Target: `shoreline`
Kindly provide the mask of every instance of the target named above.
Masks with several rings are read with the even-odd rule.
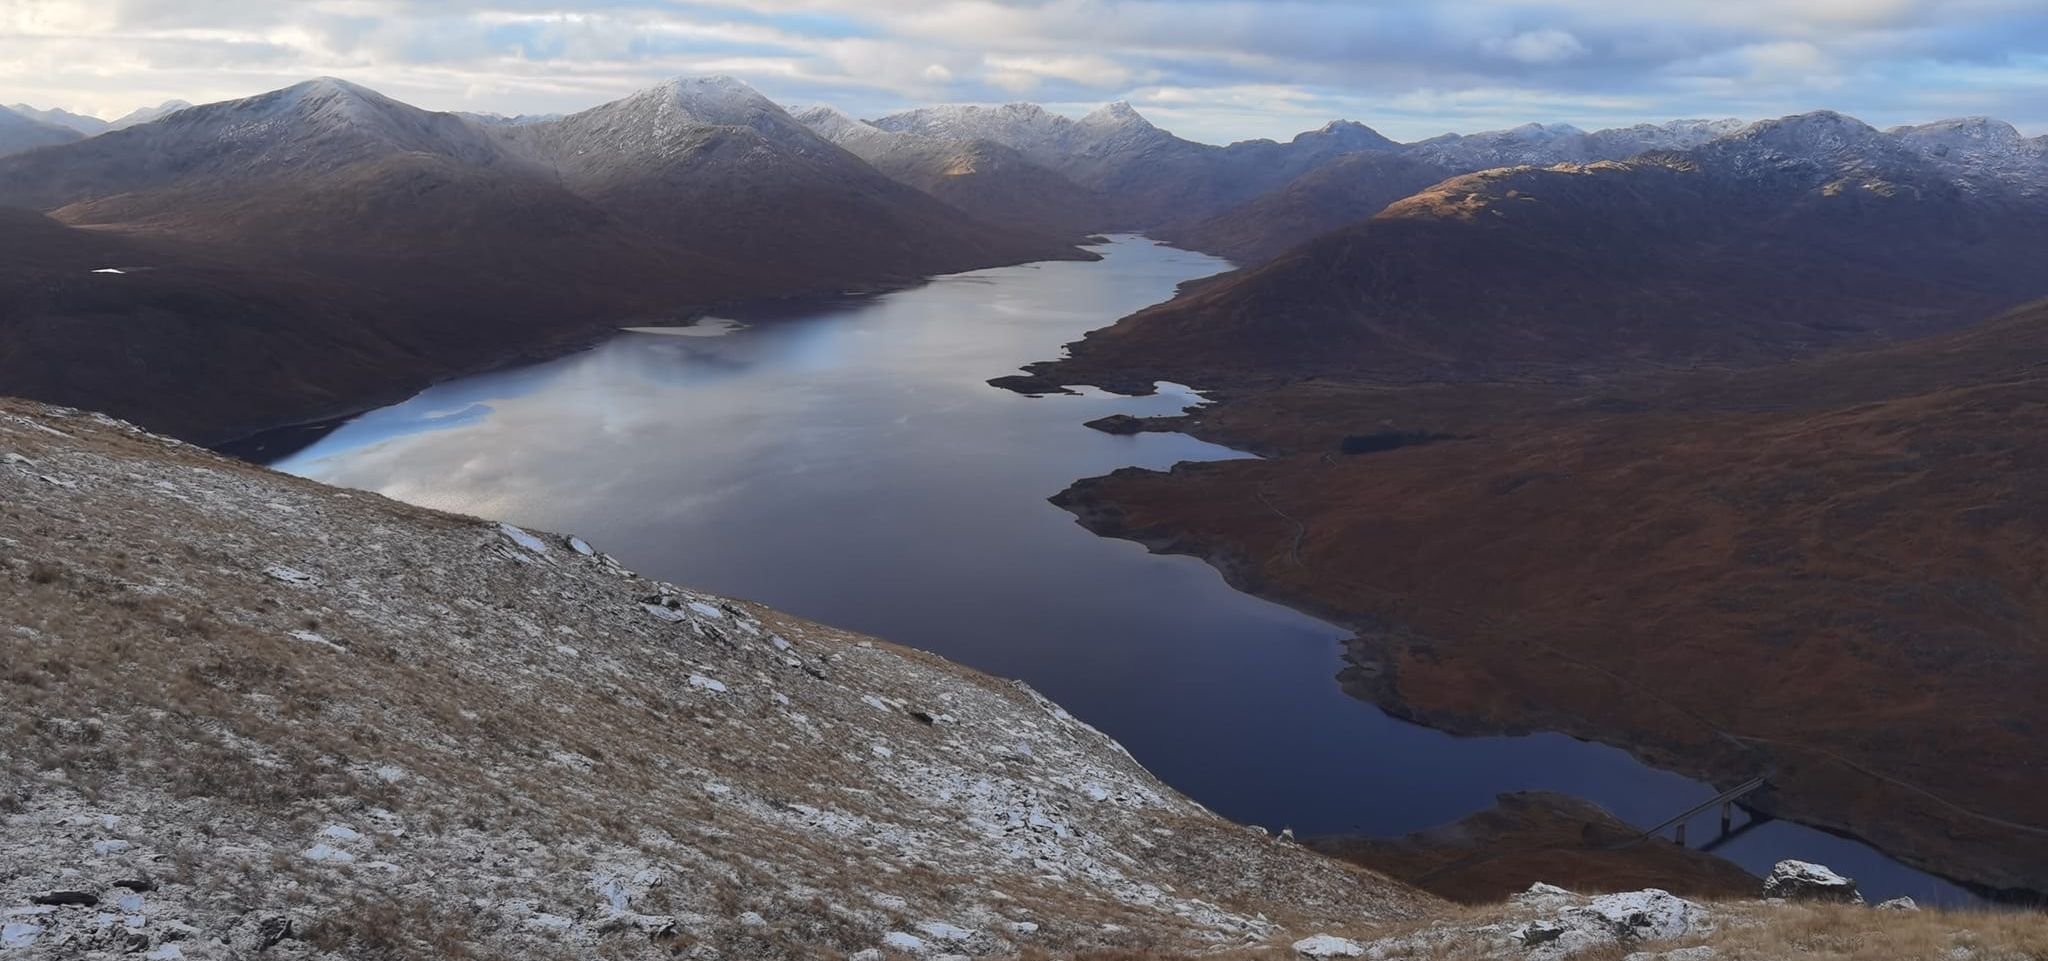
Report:
[[[588,350],[634,326],[657,326],[651,316],[592,325],[581,325],[558,336],[511,348],[483,361],[453,368],[407,388],[371,392],[358,399],[323,408],[309,416],[301,416],[235,434],[227,438],[193,440],[196,445],[221,454],[263,466],[303,449],[352,419],[375,410],[401,403],[435,386],[463,378],[549,362]],[[763,311],[823,299],[866,300],[923,287],[946,277],[1043,263],[1100,261],[1092,242],[1073,247],[1081,256],[1002,263],[896,281],[882,281],[836,291],[806,291],[777,296],[744,298],[704,305],[687,305],[662,318],[661,326],[685,326],[698,323],[714,313]],[[317,432],[299,446],[263,460],[252,456],[262,449],[250,446],[272,436],[295,431]]]
[[[1718,772],[1651,740],[1625,738],[1571,724],[1532,718],[1527,724],[1501,725],[1462,715],[1419,711],[1396,695],[1392,670],[1361,659],[1361,650],[1413,642],[1429,645],[1434,641],[1393,624],[1373,623],[1309,598],[1293,596],[1253,573],[1255,567],[1226,543],[1204,541],[1167,528],[1130,528],[1113,502],[1095,493],[1100,484],[1123,473],[1160,474],[1140,468],[1121,468],[1106,475],[1081,479],[1047,500],[1072,515],[1078,525],[1096,536],[1136,543],[1152,554],[1191,557],[1216,570],[1231,589],[1287,608],[1351,633],[1333,680],[1344,692],[1397,720],[1458,737],[1518,736],[1546,732],[1616,748],[1647,768],[1681,776],[1708,789],[1743,779],[1739,774]],[[1887,848],[1830,817],[1772,802],[1774,791],[1739,805],[1753,817],[1759,815],[1860,844],[1903,868],[1955,886],[1985,902],[2034,906],[2048,899],[2048,892],[2000,889],[1953,876],[1922,852]],[[1153,432],[1180,432],[1212,444],[1228,442],[1203,436],[1198,427],[1161,426]],[[1183,464],[1166,473],[1207,468],[1208,464]]]

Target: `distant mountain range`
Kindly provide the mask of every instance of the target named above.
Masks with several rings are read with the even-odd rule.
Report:
[[[1405,379],[1487,379],[1596,365],[1738,363],[1936,332],[2048,291],[2048,275],[2039,270],[2048,168],[2033,141],[1978,135],[2001,124],[1936,125],[1882,132],[1839,114],[1822,112],[1758,123],[1683,151],[1652,151],[1627,162],[1500,168],[1450,178],[1399,199],[1373,218],[1357,221],[1075,344],[1071,358],[1040,368],[1052,380],[1134,387],[1196,371],[1210,387],[1363,371]],[[1342,206],[1328,170],[1243,211],[1308,232],[1305,212]],[[1331,170],[1364,169],[1348,185],[1410,178],[1346,211],[1351,215],[1424,176],[1412,170],[1351,157]],[[1263,250],[1279,245],[1273,234],[1254,233],[1246,244]]]
[[[112,121],[59,109],[39,109],[23,103],[10,104],[5,109],[37,121],[71,129],[85,136],[92,136],[156,120],[193,104],[182,100],[170,100],[156,106],[139,108]]]
[[[238,101],[204,105],[90,139],[44,124],[69,142],[0,159],[0,204],[36,211],[0,240],[19,255],[0,268],[1,381],[19,394],[111,411],[207,442],[397,397],[439,376],[575,341],[621,323],[687,316],[714,303],[910,283],[928,275],[1023,261],[1090,256],[1052,236],[994,226],[883,176],[735,80],[680,80],[568,118],[518,125],[490,125],[420,110],[342,80],[320,79]]]
[[[193,107],[176,101],[108,123],[57,111],[0,110],[0,200],[45,216],[15,220],[22,257],[3,271],[16,297],[0,324],[41,346],[11,350],[0,374],[43,398],[103,408],[206,441],[361,406],[449,373],[585,337],[613,322],[682,315],[733,300],[904,284],[943,271],[1084,254],[1070,245],[1097,231],[1134,230],[1274,270],[1209,290],[1205,303],[1267,304],[1266,284],[1309,298],[1315,273],[1353,277],[1356,259],[1424,257],[1398,231],[1437,231],[1464,188],[1501,216],[1543,193],[1598,194],[1624,180],[1642,190],[1615,226],[1557,221],[1554,235],[1527,240],[1531,271],[1542,272],[1541,246],[1600,231],[1679,229],[1685,216],[1740,233],[1765,186],[1811,167],[1911,182],[1921,212],[1944,210],[1937,197],[2034,199],[2043,188],[2043,143],[1990,120],[1953,121],[1880,133],[1849,121],[1793,137],[1781,122],[1685,121],[1596,132],[1537,125],[1401,145],[1358,123],[1334,122],[1291,139],[1215,146],[1178,139],[1119,102],[1077,120],[1031,105],[930,107],[863,122],[825,107],[793,115],[735,80],[678,80],[569,117],[507,117],[426,112],[343,80],[320,79],[249,98]],[[1498,352],[1516,362],[1569,359],[1577,348],[1553,337],[1550,356],[1474,335],[1472,352],[1447,331],[1383,339],[1342,323],[1289,338],[1253,332],[1251,351],[1220,330],[1188,337],[1173,349],[1184,359],[1211,347],[1251,370],[1291,351],[1337,365],[1361,353],[1472,368]],[[1900,332],[1933,327],[1948,288],[1896,268],[1911,256],[1873,242],[1861,269],[1887,295]],[[1807,176],[1803,201],[1775,217],[1785,255],[1759,275],[1785,280],[1824,255],[1793,240],[1804,218],[1846,209]],[[243,305],[256,298],[335,325],[315,337],[300,324],[224,324],[219,298]],[[2006,295],[2000,257],[1975,258],[1986,281],[1946,309],[1963,313]],[[1777,349],[1783,334],[1758,332],[1807,308],[1774,301],[1768,310],[1740,309],[1758,350]],[[1546,166],[1616,160],[1652,154],[1625,169],[1533,170],[1438,183],[1501,164]],[[1288,250],[1405,203],[1407,213],[1355,240]],[[1931,244],[1947,230],[2007,231],[2005,220],[1975,203],[1968,223],[1941,223],[1921,235]],[[111,349],[116,360],[51,371],[37,357]],[[1104,360],[1104,378],[1171,365],[1169,353],[1148,352],[1141,362]],[[1727,356],[1729,339],[1704,338],[1695,350],[1664,342],[1673,357]],[[1546,280],[1490,302],[1556,301]],[[1514,261],[1471,264],[1497,285]],[[137,271],[92,275],[115,255]],[[251,363],[292,371],[274,378],[246,376]],[[1652,328],[1630,323],[1630,336],[1650,345]],[[1840,339],[1803,328],[1802,345]],[[136,316],[176,318],[175,325],[131,323]],[[199,350],[194,330],[220,342]]]
[[[69,143],[80,139],[85,135],[72,128],[27,115],[7,108],[0,108],[0,156]]]

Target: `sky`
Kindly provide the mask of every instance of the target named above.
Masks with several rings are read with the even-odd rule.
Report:
[[[1336,118],[1358,120],[1402,141],[1542,121],[1597,127],[1688,117],[1760,119],[1828,107],[1882,126],[1977,114],[2004,118],[2032,135],[2048,131],[2048,0],[1030,0],[642,0],[0,0],[0,99],[111,117],[170,98],[202,102],[249,95],[320,75],[344,77],[428,109],[550,114],[584,109],[678,75],[732,74],[787,105],[831,104],[864,118],[931,103],[1037,102],[1074,114],[1120,98],[1177,134],[1210,142],[1286,136]]]

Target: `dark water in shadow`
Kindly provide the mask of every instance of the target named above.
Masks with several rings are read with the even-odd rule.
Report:
[[[554,362],[456,380],[350,422],[275,465],[304,476],[444,509],[579,535],[650,575],[764,602],[803,616],[885,637],[1030,683],[1117,738],[1166,782],[1234,819],[1302,832],[1406,833],[1489,807],[1496,793],[1538,788],[1585,796],[1637,824],[1653,824],[1714,793],[1709,787],[1641,765],[1621,751],[1556,735],[1460,739],[1394,720],[1338,690],[1339,629],[1232,590],[1205,564],[1091,536],[1045,499],[1077,479],[1117,468],[1243,456],[1181,435],[1110,436],[1080,426],[1102,415],[1171,413],[1196,398],[1170,385],[1155,397],[1020,397],[983,383],[1171,294],[1178,283],[1224,269],[1216,259],[1125,237],[1107,248],[1103,263],[1053,263],[975,272],[877,298],[812,304],[716,337],[631,333]],[[1811,858],[1859,878],[1868,893],[1952,904],[1968,896],[1854,843],[1780,822],[1747,834],[1721,852],[1759,872],[1781,857]]]

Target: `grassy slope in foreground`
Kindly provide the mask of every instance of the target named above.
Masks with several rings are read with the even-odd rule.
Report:
[[[912,651],[632,575],[570,542],[348,493],[237,463],[101,418],[0,400],[0,664],[7,665],[0,738],[0,909],[51,889],[85,889],[139,926],[92,933],[93,912],[75,908],[8,919],[44,928],[28,957],[58,957],[103,937],[204,948],[272,915],[289,917],[312,956],[661,957],[696,944],[725,957],[843,957],[901,933],[942,952],[1111,949],[1208,950],[1419,916],[1434,898],[1218,818],[1155,780],[1111,740],[1027,689]],[[150,888],[130,910],[115,882],[146,878]]]

